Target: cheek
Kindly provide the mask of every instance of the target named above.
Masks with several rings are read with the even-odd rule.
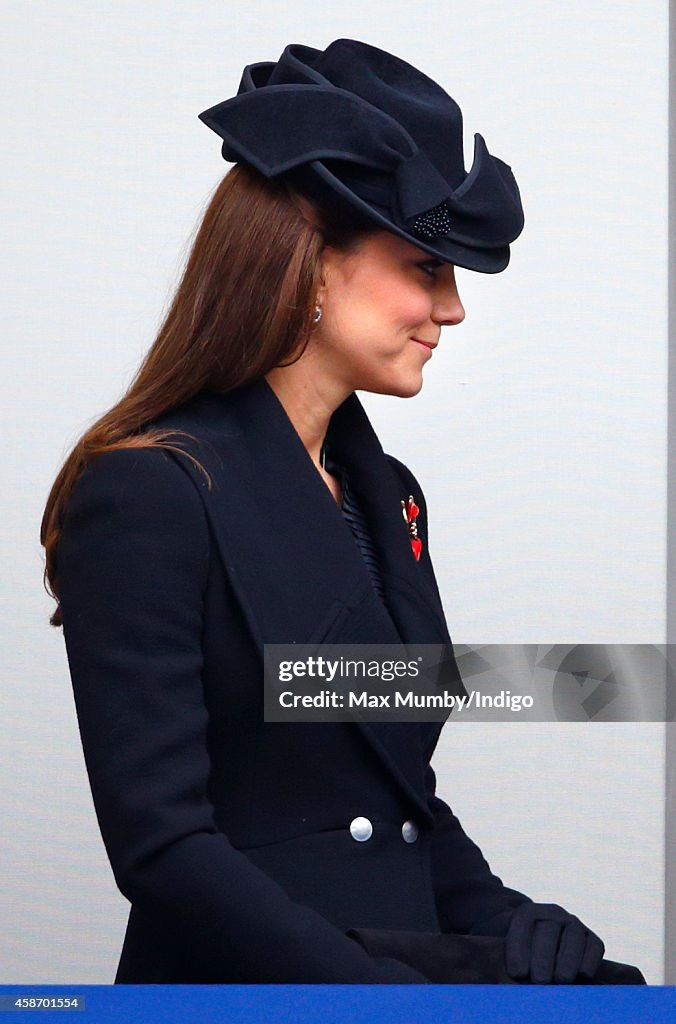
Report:
[[[398,354],[404,339],[430,319],[432,305],[430,295],[426,288],[404,275],[385,276],[381,273],[364,276],[351,282],[351,286],[327,301],[327,320],[330,325],[331,344],[359,361],[371,354]]]
[[[407,278],[395,278],[385,286],[373,290],[377,295],[377,304],[383,315],[393,325],[408,329],[423,322],[429,318],[431,310],[431,302],[429,294],[425,288]]]

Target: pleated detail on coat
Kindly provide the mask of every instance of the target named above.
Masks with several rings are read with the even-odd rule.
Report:
[[[364,514],[352,489],[346,472],[332,457],[327,444],[325,452],[325,469],[340,479],[342,494],[341,510],[344,518],[349,526],[367,567],[374,589],[386,605],[379,562]]]

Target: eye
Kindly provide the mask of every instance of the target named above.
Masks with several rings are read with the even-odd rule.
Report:
[[[435,276],[435,271],[443,265],[443,261],[437,259],[433,259],[422,262],[418,264],[428,276],[433,277]]]

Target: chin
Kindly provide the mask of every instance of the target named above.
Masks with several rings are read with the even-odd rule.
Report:
[[[406,398],[417,396],[423,387],[424,379],[421,367],[413,367],[409,366],[396,368],[375,373],[371,370],[357,371],[352,374],[353,389],[377,394],[388,395],[395,397]]]
[[[423,384],[422,374],[418,379],[410,382],[410,384],[403,384],[387,391],[387,393],[393,396],[403,398],[411,398],[417,395],[422,390]]]
[[[360,385],[356,389],[376,394],[388,395],[393,397],[406,398],[411,398],[417,395],[421,391],[423,384],[422,378],[417,381],[406,384],[384,384]]]

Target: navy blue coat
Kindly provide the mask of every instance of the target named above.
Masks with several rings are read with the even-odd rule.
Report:
[[[379,556],[389,616],[376,592],[350,529],[270,385],[264,378],[226,395],[202,393],[151,424],[194,434],[198,442],[175,439],[210,471],[211,487],[184,452],[153,449],[108,452],[93,461],[74,487],[63,525],[57,562],[65,640],[86,764],[99,825],[118,887],[132,905],[115,982],[420,983],[426,978],[393,958],[371,956],[344,932],[355,926],[466,934],[474,928],[503,935],[511,909],[527,897],[503,886],[436,790],[431,761],[441,723],[266,723],[263,719],[263,644],[268,643],[451,643],[428,549],[425,497],[408,467],[384,452],[355,392],[334,412],[329,428],[334,454],[344,464],[364,510]],[[414,559],[399,502],[412,494],[419,506],[420,561]],[[354,841],[348,825],[362,815],[374,825],[369,841]],[[417,825],[417,840],[403,841],[402,823]]]

